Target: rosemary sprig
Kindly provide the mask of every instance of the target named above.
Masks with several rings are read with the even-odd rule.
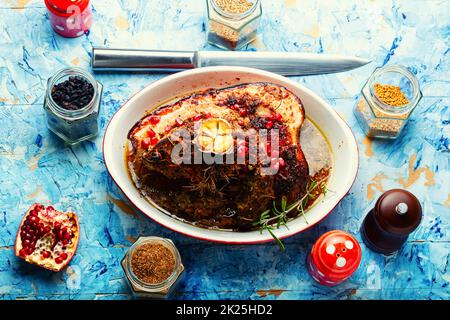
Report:
[[[328,177],[327,176],[318,181],[311,179],[307,187],[306,194],[300,199],[289,205],[287,203],[287,199],[283,196],[280,203],[280,207],[278,207],[276,201],[273,202],[272,208],[265,211],[261,214],[258,220],[253,223],[253,226],[258,227],[261,234],[265,229],[271,235],[282,250],[286,250],[282,241],[274,234],[273,230],[278,229],[282,226],[288,228],[287,223],[289,219],[288,214],[294,210],[296,210],[304,217],[307,224],[309,223],[306,219],[305,211],[311,203],[312,204],[321,195],[326,193],[326,181]]]

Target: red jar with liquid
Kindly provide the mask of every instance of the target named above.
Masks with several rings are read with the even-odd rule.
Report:
[[[49,13],[49,17],[51,25],[55,32],[65,37],[72,38],[81,36],[87,32],[91,26],[92,22],[92,12],[89,0],[44,0]]]
[[[308,257],[307,264],[308,271],[314,280],[323,285],[329,286],[333,286],[338,284],[350,277],[357,269],[361,260],[361,248],[357,240],[351,235],[343,231],[337,230],[333,230],[322,235],[315,243]]]

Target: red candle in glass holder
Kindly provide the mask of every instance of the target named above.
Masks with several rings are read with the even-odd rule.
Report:
[[[357,269],[361,260],[361,248],[357,240],[351,235],[343,231],[335,230],[323,234],[316,242],[313,247],[311,252],[308,257],[307,264],[308,271],[313,278],[322,285],[330,286],[337,285],[351,276]]]
[[[55,32],[65,37],[72,38],[81,36],[87,32],[91,26],[92,22],[92,13],[89,0],[44,0],[49,13],[49,17],[51,25]]]

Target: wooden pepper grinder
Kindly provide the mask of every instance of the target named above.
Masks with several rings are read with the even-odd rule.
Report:
[[[421,221],[422,217],[422,209],[419,200],[411,193],[405,190],[399,189],[393,189],[384,193],[377,201],[374,208],[367,214],[361,227],[361,235],[364,242],[369,249],[386,255],[390,255],[396,252],[403,244],[411,233],[417,228]]]

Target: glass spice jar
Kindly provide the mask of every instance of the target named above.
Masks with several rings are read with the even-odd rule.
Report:
[[[354,108],[354,114],[364,132],[368,137],[375,138],[383,138],[394,139],[398,137],[412,113],[414,109],[422,98],[422,93],[416,76],[406,67],[399,65],[394,65],[375,69],[364,86]]]
[[[206,0],[207,14],[208,23],[207,24],[207,41],[211,44],[223,49],[234,50],[238,50],[255,39],[262,12],[260,0]]]
[[[45,0],[45,3],[48,10],[50,23],[55,32],[56,32],[64,37],[72,38],[81,36],[86,33],[87,33],[91,26],[92,22],[92,13],[89,0]]]
[[[101,83],[95,80],[91,74],[79,68],[68,68],[59,71],[52,77],[48,79],[47,89],[43,108],[46,112],[47,126],[50,130],[67,143],[71,145],[96,137],[98,133],[98,121],[103,87]],[[93,91],[92,99],[85,104],[81,104],[79,109],[66,109],[58,104],[52,97],[53,88],[57,85],[71,79],[73,77],[80,77],[77,79],[83,79],[88,83],[92,85]]]
[[[180,279],[184,271],[184,269],[179,252],[173,242],[169,239],[157,237],[140,237],[129,249],[122,260],[121,264],[126,276],[128,284],[133,293],[136,298],[165,298],[169,297],[172,291]],[[143,281],[133,269],[133,256],[137,251],[138,249],[147,244],[160,245],[168,249],[173,256],[174,261],[173,270],[164,280],[158,283],[147,283]],[[159,258],[160,261],[162,257],[155,256],[155,258]],[[153,264],[153,261],[147,261]]]

